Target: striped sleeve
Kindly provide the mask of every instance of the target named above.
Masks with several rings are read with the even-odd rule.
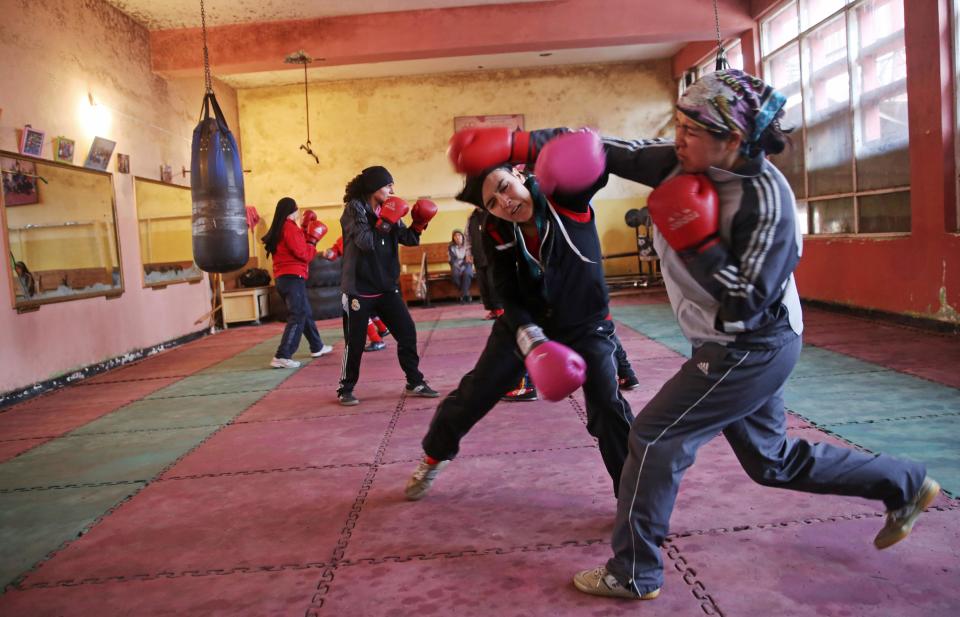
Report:
[[[750,322],[779,300],[799,260],[800,248],[796,228],[794,199],[792,193],[781,176],[767,170],[758,176],[744,179],[741,202],[732,222],[729,242],[720,243],[691,259],[687,265],[690,272],[705,289],[720,303],[717,326],[726,332],[737,332],[749,328]]]

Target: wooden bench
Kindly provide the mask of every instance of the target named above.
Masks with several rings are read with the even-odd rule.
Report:
[[[459,289],[453,284],[449,263],[448,242],[427,243],[414,247],[400,245],[399,250],[399,259],[401,267],[400,281],[403,298],[406,302],[422,301],[427,304],[434,300],[451,299],[459,299]],[[424,273],[427,292],[426,299],[417,298],[416,292],[417,286],[420,281],[421,269]],[[471,293],[474,297],[479,295],[477,282],[475,277],[471,285]]]

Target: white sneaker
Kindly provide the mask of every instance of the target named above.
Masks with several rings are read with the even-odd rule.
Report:
[[[311,352],[311,357],[318,358],[331,352],[332,352],[333,348],[331,345],[326,345],[325,343],[319,351],[315,352]]]
[[[270,366],[274,368],[297,368],[301,366],[300,362],[295,360],[284,358],[278,358],[274,357],[270,362]]]
[[[427,493],[436,477],[440,472],[449,462],[448,460],[443,460],[433,464],[428,463],[425,459],[421,459],[417,467],[408,481],[405,488],[405,495],[406,499],[413,501],[421,499]]]

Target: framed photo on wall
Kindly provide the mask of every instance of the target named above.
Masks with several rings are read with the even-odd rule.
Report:
[[[106,170],[116,144],[116,142],[100,137],[95,137],[87,156],[84,167],[102,171]]]
[[[11,158],[0,157],[0,175],[2,175],[2,188],[5,206],[9,207],[35,204],[39,203],[38,181],[36,175],[36,166],[34,162]]]
[[[61,136],[54,139],[53,144],[54,160],[67,163],[72,163],[74,158],[75,146],[75,141]]]
[[[117,172],[124,174],[130,174],[130,158],[128,154],[117,153]]]
[[[454,118],[454,130],[455,132],[465,128],[484,127],[500,127],[505,126],[513,130],[524,130],[524,118],[523,114],[506,114],[504,115],[490,115],[460,116]]]
[[[37,157],[41,156],[45,133],[41,131],[34,129],[29,125],[25,125],[21,133],[20,148],[21,153]]]

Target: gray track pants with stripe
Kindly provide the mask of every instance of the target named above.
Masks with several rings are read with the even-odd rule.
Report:
[[[633,585],[635,592],[642,594],[663,586],[663,565],[659,547],[668,533],[670,518],[682,476],[694,460],[698,448],[722,431],[749,477],[762,485],[815,493],[854,496],[882,500],[888,510],[902,507],[917,493],[925,476],[924,465],[821,443],[814,444],[786,436],[783,387],[799,356],[802,341],[798,338],[778,349],[744,351],[709,343],[694,350],[693,355],[637,415],[630,432],[628,457],[624,465],[619,492],[618,510],[612,538],[613,555],[606,567],[623,585]]]

